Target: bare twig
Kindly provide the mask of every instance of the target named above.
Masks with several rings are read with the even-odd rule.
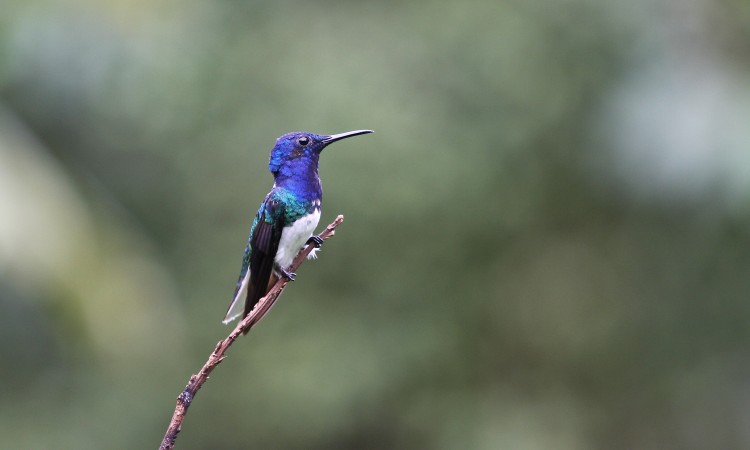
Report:
[[[176,438],[181,429],[182,422],[193,399],[198,391],[206,381],[213,370],[224,360],[226,352],[239,336],[246,332],[263,318],[277,300],[289,281],[281,276],[265,297],[260,300],[253,310],[245,317],[225,339],[219,342],[205,364],[197,374],[193,374],[184,390],[177,398],[177,403],[167,431],[159,448],[161,450],[169,450],[173,449]],[[313,249],[315,245],[309,244],[302,249],[292,263],[288,270],[294,272],[302,263]],[[319,236],[324,241],[335,234],[335,228],[343,222],[343,216],[339,215]]]

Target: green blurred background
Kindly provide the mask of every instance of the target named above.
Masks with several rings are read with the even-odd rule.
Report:
[[[237,343],[194,401],[176,445],[182,449],[259,448],[300,449],[693,449],[750,448],[750,4],[745,0],[568,0],[344,2],[4,0],[0,26],[0,449],[156,449],[166,428],[178,393],[229,329],[220,323],[233,290],[251,219],[272,181],[266,165],[275,137],[296,129],[328,134],[369,127],[378,132],[333,146],[324,153],[320,165],[326,195],[321,226],[342,212],[347,219],[316,261],[307,264],[265,321]]]

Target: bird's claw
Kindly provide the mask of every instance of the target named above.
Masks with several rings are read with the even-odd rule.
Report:
[[[290,281],[295,281],[296,275],[295,273],[287,271],[286,269],[282,268],[279,269],[280,274],[286,278]]]
[[[316,248],[320,248],[323,244],[323,240],[320,236],[316,235],[312,235],[306,242],[306,244],[313,244]]]

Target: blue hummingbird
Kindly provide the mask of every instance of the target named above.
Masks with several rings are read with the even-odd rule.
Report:
[[[322,189],[318,173],[319,157],[323,149],[332,143],[346,138],[374,132],[370,130],[357,130],[344,133],[331,135],[319,135],[307,132],[295,132],[286,134],[278,138],[270,154],[269,169],[274,177],[274,185],[261,204],[253,221],[242,261],[241,270],[234,294],[223,323],[227,324],[239,316],[245,317],[281,276],[293,281],[296,275],[287,270],[303,245],[312,242],[318,249],[323,241],[313,233],[319,221],[321,213]],[[309,257],[315,257],[314,251]]]

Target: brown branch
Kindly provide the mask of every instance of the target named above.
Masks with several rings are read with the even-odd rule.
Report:
[[[233,331],[223,340],[218,342],[214,350],[199,372],[191,376],[189,382],[183,391],[177,398],[177,403],[167,431],[159,448],[161,450],[169,450],[173,449],[176,438],[181,429],[182,423],[189,407],[197,392],[207,380],[211,372],[224,360],[226,352],[239,336],[246,332],[263,318],[275,303],[285,288],[288,282],[287,278],[281,277],[267,294],[244,319],[240,321]],[[313,249],[315,245],[309,244],[300,251],[288,269],[292,273],[299,267]],[[343,222],[343,216],[339,215],[319,236],[324,241],[335,234],[335,228]]]

